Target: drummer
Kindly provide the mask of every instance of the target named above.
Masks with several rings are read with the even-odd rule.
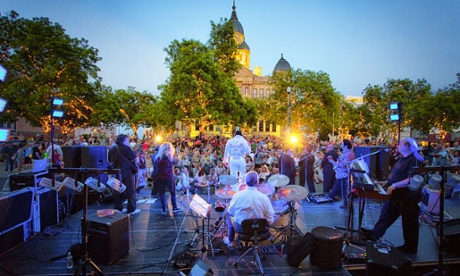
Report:
[[[255,171],[251,171],[246,174],[245,179],[247,186],[247,188],[242,191],[237,192],[232,198],[229,204],[227,220],[228,224],[228,235],[223,240],[227,246],[232,247],[235,236],[235,232],[244,232],[241,226],[242,220],[253,218],[265,218],[271,226],[272,223],[273,225],[275,213],[272,205],[268,197],[264,194],[257,190],[258,180],[258,176]]]

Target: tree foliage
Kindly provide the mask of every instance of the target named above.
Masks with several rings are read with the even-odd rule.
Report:
[[[165,117],[159,120],[167,127],[171,127],[177,121],[181,121],[189,127],[193,124],[198,126],[202,133],[206,126],[213,124],[243,124],[247,122],[254,122],[257,115],[255,108],[244,101],[237,87],[233,78],[234,73],[237,69],[233,55],[236,51],[236,45],[233,39],[233,31],[228,22],[218,24],[212,24],[211,38],[208,47],[197,40],[175,40],[164,50],[167,54],[165,61],[171,72],[170,76],[166,83],[160,86],[161,92],[158,108]]]
[[[1,115],[0,120],[15,120],[19,117],[24,117],[32,126],[40,126],[47,130],[50,123],[51,97],[59,97],[64,99],[65,107],[65,117],[61,120],[55,120],[55,125],[60,126],[63,132],[65,133],[76,127],[83,127],[91,125],[90,115],[93,110],[88,101],[96,96],[94,91],[95,83],[99,82],[97,62],[100,61],[97,50],[90,46],[87,40],[68,37],[61,25],[50,22],[48,18],[33,18],[32,20],[21,18],[13,11],[6,16],[0,16],[0,41],[2,41],[0,48],[0,63],[8,69],[8,74],[5,83],[0,85],[1,96],[7,99],[9,108],[7,112]]]

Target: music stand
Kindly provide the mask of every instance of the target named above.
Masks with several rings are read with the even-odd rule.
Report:
[[[211,235],[209,232],[210,213],[211,209],[211,204],[209,204],[203,199],[199,195],[195,194],[189,206],[195,213],[199,215],[202,220],[202,245],[201,249],[200,249],[202,253],[201,258],[203,257],[203,253],[207,251],[211,251],[214,258],[214,251],[218,252],[219,250],[213,248]],[[199,226],[198,224],[194,236],[190,245],[192,245],[196,239],[199,233]],[[205,232],[205,220],[207,220],[208,227],[208,231]],[[205,245],[206,243],[212,248],[209,250],[207,249]]]

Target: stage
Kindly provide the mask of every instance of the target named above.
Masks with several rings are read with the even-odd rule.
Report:
[[[150,190],[147,186],[138,196],[137,207],[141,209],[141,213],[133,216],[118,214],[111,216],[114,221],[107,226],[113,234],[105,237],[102,230],[93,221],[90,241],[93,250],[104,250],[106,246],[112,248],[109,257],[110,264],[101,263],[106,261],[95,260],[96,266],[106,275],[179,275],[182,271],[186,276],[191,269],[199,275],[205,275],[203,271],[211,271],[215,275],[260,275],[260,272],[252,262],[252,254],[247,255],[235,268],[234,263],[245,251],[244,247],[228,248],[222,241],[220,231],[208,231],[208,220],[204,219],[189,207],[194,196],[188,195],[178,196],[178,205],[184,210],[173,214],[170,203],[166,215],[161,214],[159,199],[150,196]],[[334,202],[317,204],[304,199],[293,202],[295,217],[295,224],[302,233],[286,231],[270,243],[265,243],[262,248],[265,258],[262,263],[266,275],[365,275],[366,265],[361,248],[366,248],[366,242],[360,242],[357,232],[345,230],[348,220],[348,210],[340,208],[341,202]],[[36,233],[23,243],[0,257],[0,275],[74,275],[78,263],[71,269],[66,269],[66,258],[49,261],[66,253],[70,247],[81,242],[81,225],[82,211],[77,211],[51,227],[58,232],[53,235],[48,235],[43,232]],[[344,253],[355,253],[346,255],[355,257],[348,263],[343,262],[341,267],[333,269],[311,265],[309,257],[305,258],[298,267],[291,267],[288,263],[284,243],[295,236],[301,236],[319,226],[334,228],[338,227],[345,237],[349,237],[350,245],[344,244]],[[418,254],[409,256],[412,262],[412,275],[421,275],[431,271],[438,266],[438,248],[436,244],[436,228],[427,224],[426,217],[420,225],[420,238]],[[363,214],[362,227],[371,228],[378,218],[382,201],[367,200]],[[213,189],[208,197],[206,189],[199,189],[198,195],[212,206],[209,221],[209,225],[215,224],[222,213],[215,210],[215,201],[225,202],[225,200],[216,196]],[[402,244],[401,220],[399,220],[389,229],[384,237],[385,242],[398,246]],[[444,255],[443,266],[449,274],[453,275],[459,272],[460,256],[449,252]],[[460,204],[457,198],[455,200],[445,199],[445,212],[454,219],[460,218]],[[112,203],[95,202],[88,206],[88,217],[94,218],[98,210],[111,209]],[[358,201],[355,199],[353,220],[349,230],[358,229]],[[289,221],[290,213],[280,214],[279,225]],[[125,255],[122,243],[130,249]],[[206,231],[201,230],[204,221]],[[102,259],[101,252],[96,259]],[[107,223],[112,218],[104,218]],[[211,248],[218,252],[211,253]],[[208,243],[212,239],[212,246]],[[117,254],[122,255],[119,259]]]

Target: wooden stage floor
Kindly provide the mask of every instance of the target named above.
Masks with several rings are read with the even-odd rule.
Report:
[[[186,276],[193,266],[195,272],[201,267],[208,268],[216,275],[260,275],[259,271],[252,262],[252,255],[248,255],[236,268],[233,264],[245,250],[241,248],[228,248],[224,245],[220,234],[211,237],[205,223],[205,241],[212,237],[212,248],[220,250],[213,255],[210,251],[211,247],[207,242],[203,244],[202,219],[189,208],[192,197],[178,197],[178,205],[183,207],[183,211],[176,213],[168,211],[166,215],[160,214],[160,204],[158,199],[150,197],[150,189],[144,189],[138,197],[138,207],[142,212],[129,218],[129,253],[109,265],[95,264],[106,275],[179,275],[182,271]],[[51,237],[39,232],[24,243],[0,256],[0,275],[74,275],[76,268],[66,269],[66,258],[50,261],[54,257],[65,254],[72,245],[81,243],[81,226],[82,210],[63,219],[52,227],[59,232]],[[266,259],[262,261],[265,275],[365,275],[366,264],[358,258],[356,263],[345,263],[339,268],[329,269],[311,265],[309,256],[303,260],[299,267],[290,267],[284,249],[284,242],[293,236],[288,232],[263,247]],[[304,200],[295,202],[295,223],[303,235],[318,226],[332,227],[345,226],[348,219],[348,211],[340,208],[341,202],[335,202],[318,204]],[[428,224],[421,222],[419,249],[417,255],[409,256],[412,261],[412,275],[421,275],[431,271],[438,266],[438,248],[436,244],[436,229]],[[378,218],[382,202],[368,200],[365,206],[362,227],[371,228]],[[442,263],[448,275],[455,275],[459,270],[460,256],[446,252]],[[402,244],[401,218],[384,235],[385,241],[397,246]],[[212,205],[209,225],[214,224],[222,213],[215,212],[214,203],[222,200],[211,193],[208,201],[208,194],[201,190],[198,195]],[[458,200],[446,199],[446,213],[453,218],[460,218],[460,204]],[[88,206],[88,215],[94,215],[99,210],[113,207],[111,203],[102,204],[97,202]],[[360,256],[363,252],[353,246],[344,246],[344,253],[354,252]],[[352,242],[358,242],[358,233],[350,232],[352,245],[366,247]],[[290,214],[283,214],[278,221],[282,224],[289,221]],[[358,215],[356,210],[353,216],[353,228],[358,229]],[[193,275],[205,275],[201,272]],[[355,211],[358,203],[355,200]],[[88,265],[88,273],[92,270]],[[345,234],[346,230],[339,230]]]

